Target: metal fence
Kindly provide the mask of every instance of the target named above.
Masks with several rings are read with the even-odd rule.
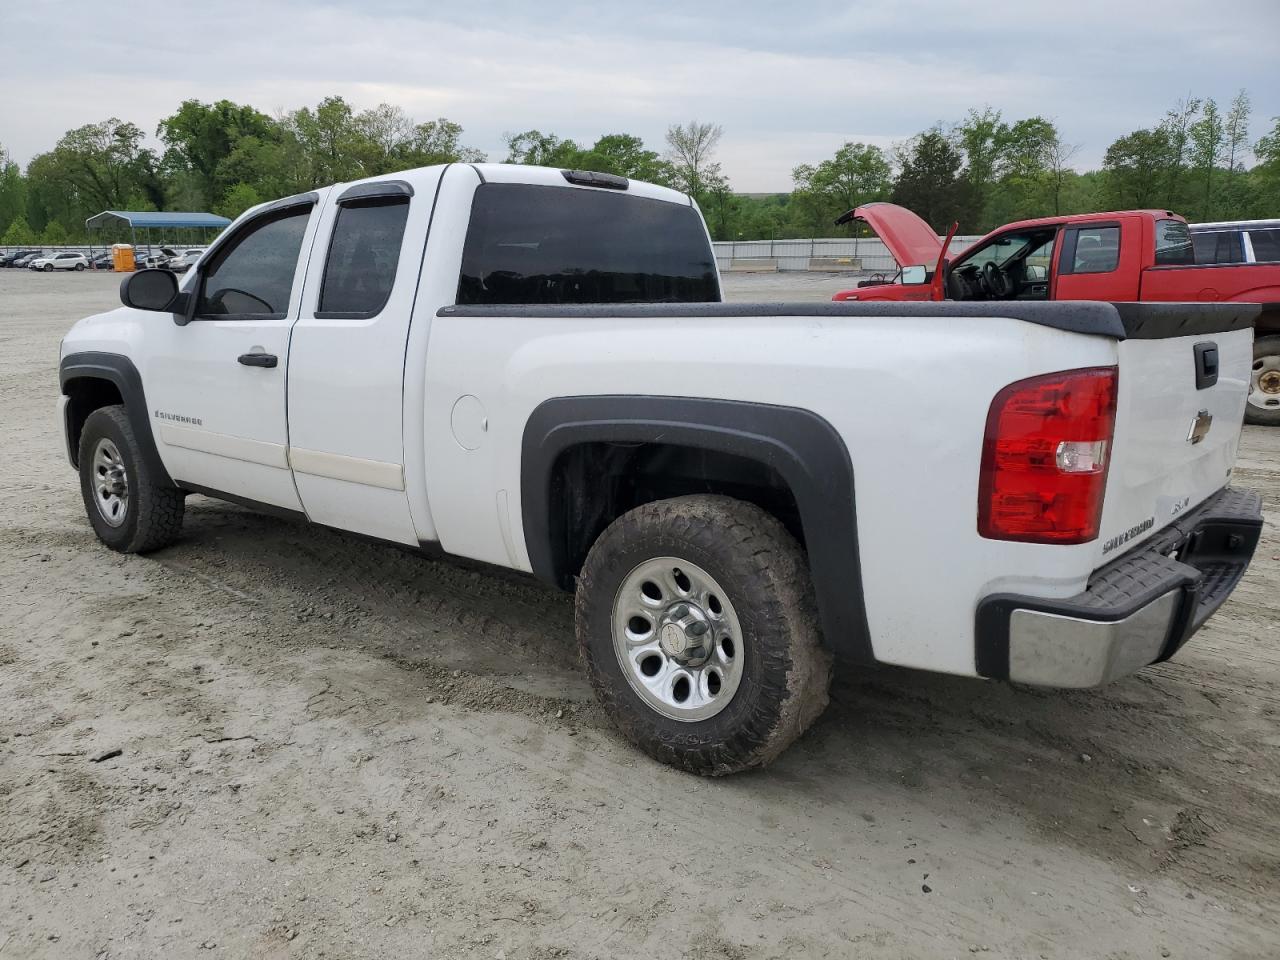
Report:
[[[782,271],[803,271],[822,267],[812,267],[810,261],[852,259],[860,262],[861,272],[894,272],[898,265],[881,240],[874,238],[815,238],[805,239],[735,241],[720,241],[713,244],[718,265],[723,271],[733,266],[750,269],[753,265],[763,269],[776,269]],[[964,250],[977,240],[979,236],[955,236],[949,249],[953,254]]]

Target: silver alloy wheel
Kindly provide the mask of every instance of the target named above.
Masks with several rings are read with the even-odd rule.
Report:
[[[1274,411],[1280,408],[1280,355],[1272,354],[1257,358],[1253,362],[1248,402],[1258,408]]]
[[[637,565],[622,582],[613,603],[612,628],[615,652],[623,672],[633,689],[646,704],[662,715],[675,720],[691,722],[712,718],[729,704],[741,683],[744,657],[744,639],[737,615],[726,593],[707,572],[695,564],[675,557],[658,557]]]
[[[115,443],[110,438],[102,437],[96,444],[92,460],[93,482],[95,493],[94,500],[100,515],[106,523],[113,527],[118,527],[125,521],[129,502],[127,473],[123,459]]]

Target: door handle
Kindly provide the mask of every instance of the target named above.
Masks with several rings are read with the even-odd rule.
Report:
[[[264,353],[246,353],[238,356],[238,362],[243,365],[267,368],[275,368],[278,363],[278,359],[276,355]]]

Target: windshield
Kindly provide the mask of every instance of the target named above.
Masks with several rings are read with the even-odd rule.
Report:
[[[996,239],[971,255],[965,257],[963,266],[976,266],[980,268],[990,261],[1000,266],[1005,266],[1008,262],[1026,251],[1035,238],[1034,234],[1009,234]]]

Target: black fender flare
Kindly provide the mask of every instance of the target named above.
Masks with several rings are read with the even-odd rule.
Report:
[[[148,469],[165,485],[174,485],[155,446],[150,413],[146,400],[141,376],[132,361],[123,355],[103,352],[86,351],[69,354],[62,359],[58,370],[61,394],[69,395],[67,386],[70,381],[81,379],[97,379],[111,382],[120,394]],[[69,432],[70,423],[63,425],[68,432],[68,447],[71,447]]]
[[[824,638],[829,649],[843,659],[867,663],[875,662],[866,616],[859,560],[853,466],[843,439],[828,421],[809,410],[785,406],[728,400],[631,395],[562,397],[545,400],[530,415],[523,433],[521,456],[521,497],[523,530],[533,572],[539,578],[564,589],[571,581],[563,546],[553,537],[552,490],[554,467],[560,455],[573,446],[589,442],[664,443],[728,453],[754,460],[776,470],[789,487],[799,511]]]

